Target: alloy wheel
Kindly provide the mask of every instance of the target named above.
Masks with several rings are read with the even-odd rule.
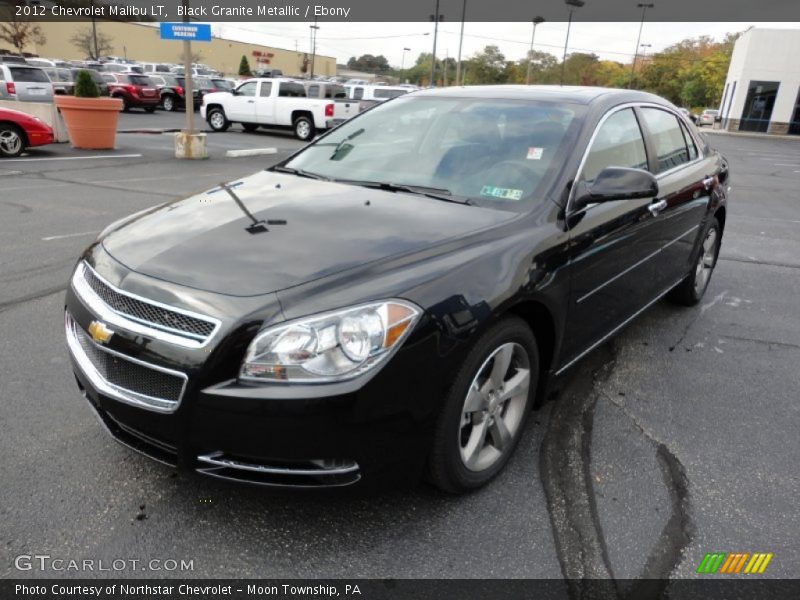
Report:
[[[717,232],[715,228],[711,228],[704,239],[696,267],[695,278],[695,291],[698,296],[701,296],[707,286],[715,265],[716,257],[716,250]]]
[[[5,129],[0,132],[0,147],[5,155],[14,156],[21,152],[23,143],[21,137],[18,132],[12,129]]]
[[[307,121],[304,120],[297,123],[296,127],[296,131],[297,135],[300,139],[304,140],[310,137],[311,130],[310,125]]]
[[[221,112],[217,111],[212,113],[209,119],[212,128],[217,129],[222,129],[225,124],[225,117]]]
[[[163,102],[163,106],[164,110],[169,111],[171,111],[170,112],[174,110],[174,101],[172,97],[168,95],[164,98]]]
[[[461,460],[468,471],[479,472],[491,468],[512,447],[526,408],[531,377],[529,356],[523,346],[517,343],[506,343],[495,349],[480,367],[471,384],[463,405],[459,434],[459,445]]]

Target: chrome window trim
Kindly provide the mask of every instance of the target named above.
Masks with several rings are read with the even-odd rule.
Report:
[[[97,349],[125,361],[169,375],[178,377],[183,380],[181,390],[177,401],[154,397],[132,391],[109,382],[96,368],[84,351],[78,338],[76,329],[80,326],[69,313],[65,310],[65,323],[66,337],[69,350],[82,372],[100,392],[121,402],[149,410],[162,413],[172,413],[176,411],[182,401],[188,381],[188,377],[185,373],[143,361],[117,352],[89,340]]]
[[[694,231],[699,228],[699,224],[694,226],[687,231],[676,238],[670,241],[639,261],[617,274],[597,287],[587,293],[576,301],[576,304],[579,304],[614,281],[648,261],[656,256],[664,250],[685,237]]]
[[[221,327],[221,320],[209,316],[164,304],[120,289],[109,282],[84,261],[76,268],[71,281],[73,289],[86,304],[93,311],[103,320],[124,329],[187,348],[202,348],[212,340]],[[88,270],[104,284],[117,293],[152,306],[208,322],[214,325],[212,331],[205,337],[143,320],[115,309],[108,305],[90,286],[83,275],[84,269]]]
[[[675,116],[681,118],[679,114],[668,107],[659,104],[646,102],[628,102],[614,107],[606,112],[597,124],[585,149],[573,182],[568,198],[565,210],[566,214],[571,214],[570,208],[575,199],[577,185],[576,185],[583,173],[588,156],[597,137],[600,129],[611,116],[622,110],[640,108],[654,108],[666,111]],[[678,170],[697,163],[706,158],[704,151],[704,145],[698,143],[696,138],[695,143],[698,148],[698,156],[695,160],[685,163],[667,171],[661,172],[654,175],[657,181],[669,175]],[[641,131],[643,141],[647,149],[647,140],[644,131]],[[595,205],[591,204],[579,210],[585,210]],[[690,131],[690,135],[694,137],[694,133]],[[639,126],[641,130],[641,123]]]

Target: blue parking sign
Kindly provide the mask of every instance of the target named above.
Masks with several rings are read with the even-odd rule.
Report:
[[[201,42],[211,42],[211,25],[209,24],[175,22],[162,22],[160,25],[160,38],[163,40],[185,40]]]

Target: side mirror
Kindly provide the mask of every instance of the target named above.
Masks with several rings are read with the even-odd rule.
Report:
[[[601,171],[594,181],[589,185],[581,184],[577,191],[576,198],[572,208],[579,210],[590,204],[613,201],[652,198],[657,196],[659,188],[656,178],[649,172],[641,169],[618,167],[608,167]]]

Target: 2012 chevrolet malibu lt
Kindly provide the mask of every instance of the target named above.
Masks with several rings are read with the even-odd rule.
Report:
[[[531,87],[471,87],[421,91],[389,101],[352,119],[271,168],[191,197],[140,212],[109,226],[79,259],[65,299],[66,336],[78,385],[115,439],[153,458],[218,478],[277,486],[328,487],[427,478],[446,491],[463,492],[485,484],[505,466],[547,384],[665,295],[690,306],[702,298],[716,263],[726,219],[728,164],[671,103],[647,93],[602,89]]]

